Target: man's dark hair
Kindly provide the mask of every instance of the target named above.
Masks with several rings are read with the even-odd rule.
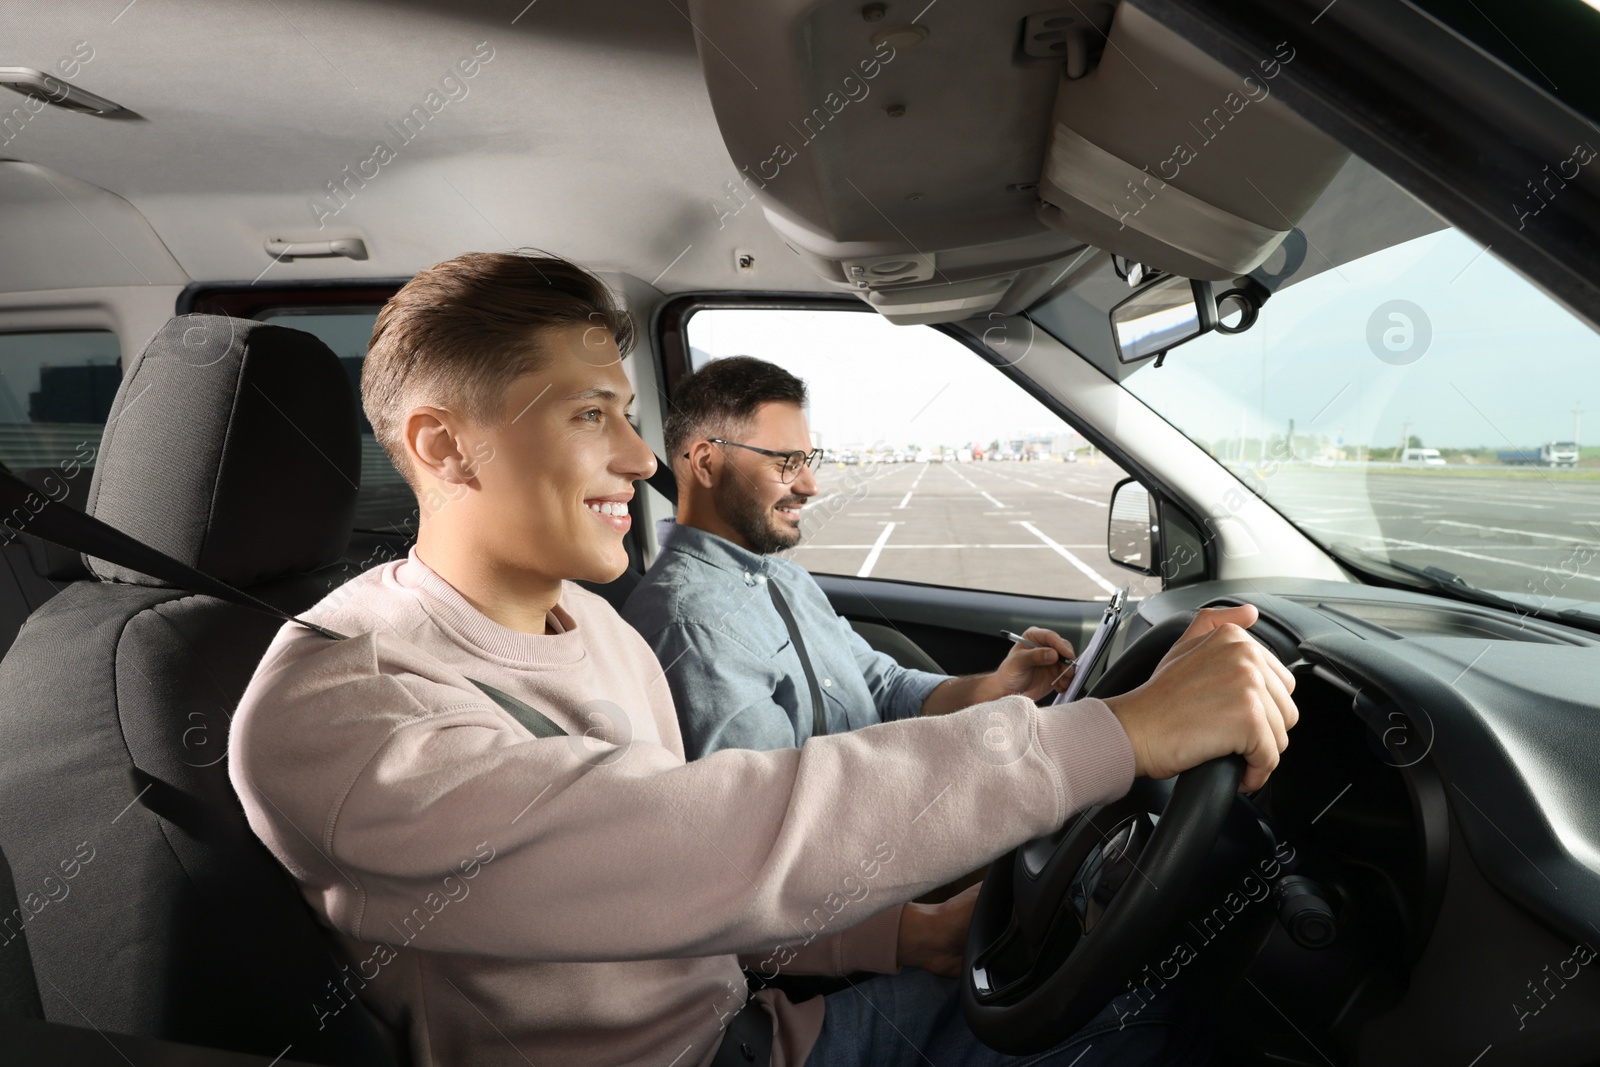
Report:
[[[669,461],[675,461],[692,441],[712,437],[731,439],[741,434],[761,404],[778,400],[804,406],[808,392],[803,381],[777,365],[749,356],[734,356],[714,361],[689,377],[674,394],[663,432]]]

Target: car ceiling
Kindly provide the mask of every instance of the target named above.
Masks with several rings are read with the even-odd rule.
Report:
[[[98,0],[92,5],[34,5],[0,25],[0,64],[65,72],[60,61],[90,54],[69,84],[115,101],[135,114],[115,120],[59,110],[13,111],[0,140],[0,293],[153,284],[399,278],[464,251],[535,246],[675,292],[695,290],[857,291],[895,321],[942,321],[1029,306],[1083,261],[1085,239],[1112,252],[1174,256],[1208,278],[1235,273],[1188,254],[1227,233],[1199,224],[1240,211],[1238,174],[1251,174],[1257,224],[1294,224],[1337,173],[1332,201],[1367,173],[1273,99],[1256,104],[1183,177],[1201,213],[1157,223],[1156,216],[1193,198],[1182,190],[1159,197],[1145,220],[1062,191],[1097,162],[1073,162],[1067,179],[1044,160],[1056,139],[1092,132],[1112,176],[1170,150],[1170,127],[1195,101],[1237,93],[1239,78],[1140,12],[1098,1],[1079,33],[1104,45],[1105,58],[1064,81],[1062,59],[1027,54],[1040,15],[1025,0],[862,5],[851,0],[587,0],[495,0],[451,5],[415,0]],[[863,99],[829,117],[819,106],[891,33],[919,29],[923,41],[900,46]],[[751,203],[747,174],[773,136],[800,147],[799,157]],[[367,257],[273,258],[265,244],[361,238]],[[923,277],[852,278],[887,261],[916,267]],[[1302,175],[1278,148],[1288,142],[1318,162]],[[397,128],[412,112],[430,116],[410,141]],[[1079,4],[1045,13],[1071,23]],[[802,129],[811,113],[825,129]],[[477,59],[472,78],[456,69]]]
[[[0,292],[197,280],[271,280],[401,276],[466,250],[536,245],[601,269],[625,271],[669,290],[700,288],[818,289],[818,277],[787,250],[755,210],[719,222],[712,205],[736,173],[712,115],[691,25],[681,5],[602,0],[441,3],[304,0],[98,0],[93,3],[11,5],[0,21],[0,63],[50,70],[84,41],[94,54],[71,83],[122,104],[140,117],[115,121],[48,108],[7,135],[0,157],[37,165],[0,167],[0,239],[10,253],[0,263]],[[482,42],[495,50],[461,99],[448,102],[409,145],[387,131]],[[370,157],[379,138],[398,150],[321,230],[309,204],[338,173]],[[262,243],[271,236],[300,241],[360,235],[369,247],[369,259],[307,258],[273,262]],[[756,270],[736,272],[734,249],[753,253]]]

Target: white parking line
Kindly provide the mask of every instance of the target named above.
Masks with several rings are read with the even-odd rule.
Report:
[[[1005,474],[998,470],[987,467],[983,467],[985,473],[1004,480],[1029,486],[1033,488],[1040,488],[1039,484],[1027,480],[1015,474]]]
[[[814,497],[805,504],[802,509],[803,510],[818,506],[823,502],[833,497],[837,493],[828,493]]]
[[[902,500],[896,507],[899,509],[905,509],[908,505],[909,500],[912,498],[913,492],[911,491],[907,491]]]
[[[1103,502],[1065,492],[1061,490],[1053,490],[1058,494],[1068,498],[1103,508],[1109,506]]]
[[[1581,545],[1596,545],[1596,540],[1578,538],[1562,535],[1541,533],[1513,528],[1505,528],[1452,520],[1441,520],[1435,525],[1444,526],[1452,526],[1552,540]]]
[[[1018,524],[1036,537],[1075,567],[1108,594],[1114,594],[1118,589],[1107,581],[1071,552],[1036,528],[1031,522],[1019,520]]]
[[[1435,551],[1478,560],[1492,562],[1506,566],[1536,571],[1549,574],[1558,574],[1565,578],[1600,583],[1600,577],[1581,573],[1568,573],[1557,568],[1526,563],[1445,546],[1432,545],[1403,539],[1379,537],[1365,534],[1354,534],[1389,546],[1413,550]]]
[[[858,572],[857,577],[864,578],[869,577],[881,554],[885,545],[897,523],[890,522],[885,524],[883,529]]]
[[[922,469],[917,475],[911,486],[914,491],[927,471],[929,464],[924,462],[922,465]]]
[[[980,490],[980,495],[982,495],[998,508],[1007,508],[1007,505],[999,501],[990,494]]]

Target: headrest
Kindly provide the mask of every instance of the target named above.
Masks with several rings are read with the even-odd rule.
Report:
[[[347,545],[361,475],[357,396],[339,360],[323,342],[307,333],[273,325],[212,315],[188,315],[170,319],[126,370],[109,414],[88,494],[88,513],[155,548],[233,585],[247,586],[317,569],[338,559]],[[98,559],[85,558],[93,574],[104,580],[155,586],[168,584]]]

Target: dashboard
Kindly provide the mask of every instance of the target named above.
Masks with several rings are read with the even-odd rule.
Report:
[[[1252,633],[1295,673],[1300,719],[1273,780],[1249,802],[1278,843],[1297,857],[1294,871],[1319,889],[1338,925],[1333,943],[1308,949],[1270,922],[1241,996],[1262,1001],[1257,1048],[1272,1050],[1268,1061],[1391,1063],[1472,1061],[1490,1047],[1555,1063],[1595,1063],[1600,1055],[1600,979],[1589,975],[1600,937],[1600,639],[1586,631],[1421,593],[1343,583],[1283,579],[1201,583],[1146,598],[1123,626],[1113,660],[1153,627],[1170,630],[1199,606],[1249,602],[1262,614]]]

